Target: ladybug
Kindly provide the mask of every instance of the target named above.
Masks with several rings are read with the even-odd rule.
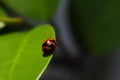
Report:
[[[46,39],[42,45],[42,49],[44,53],[50,53],[54,52],[54,51],[56,47],[56,40],[52,38],[48,38],[47,41]]]

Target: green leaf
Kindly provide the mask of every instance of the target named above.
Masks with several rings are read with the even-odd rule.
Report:
[[[51,56],[43,57],[43,52],[41,48],[43,41],[47,39],[48,38],[55,38],[55,33],[51,25],[41,25],[43,26],[38,26],[38,27],[34,29],[29,32],[19,32],[3,35],[0,36],[0,80],[36,80],[41,76],[48,64],[52,57],[52,54]]]
[[[57,7],[59,0],[2,0],[8,4],[6,5],[8,5],[14,10],[20,14],[21,14],[28,17],[40,20],[44,20],[49,19],[53,16],[57,8]]]
[[[79,36],[77,37],[81,37],[82,35],[84,42],[85,40],[86,46],[87,48],[88,46],[89,51],[96,53],[103,54],[111,51],[120,45],[120,21],[120,9],[119,11],[120,6],[120,4],[119,6],[120,1],[116,0],[91,0],[93,1],[89,0],[72,0],[71,4],[72,4],[71,6],[74,17],[74,20],[77,27],[76,28],[76,32],[78,32]]]

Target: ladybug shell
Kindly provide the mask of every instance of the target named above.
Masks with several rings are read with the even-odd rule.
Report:
[[[42,50],[46,53],[50,53],[54,51],[56,47],[56,41],[54,39],[50,38],[46,40],[42,45]]]

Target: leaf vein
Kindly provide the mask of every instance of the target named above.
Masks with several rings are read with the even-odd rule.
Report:
[[[25,39],[23,39],[23,42],[19,48],[16,55],[15,56],[14,60],[13,58],[13,63],[11,67],[10,71],[8,75],[8,79],[11,79],[12,75],[12,73],[13,73],[16,66],[16,64],[17,64],[21,54],[22,53],[25,46],[30,35],[28,34],[30,33],[27,34]]]

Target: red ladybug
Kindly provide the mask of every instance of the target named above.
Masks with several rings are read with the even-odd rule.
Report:
[[[47,53],[51,53],[54,52],[54,51],[56,47],[56,40],[52,38],[48,38],[47,41],[46,39],[42,45],[42,48],[43,52]]]

